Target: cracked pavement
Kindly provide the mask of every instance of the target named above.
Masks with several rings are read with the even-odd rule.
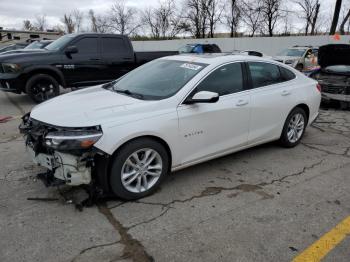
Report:
[[[104,202],[80,212],[54,188],[48,189],[34,177],[41,169],[33,165],[25,152],[22,139],[17,132],[18,118],[0,125],[0,246],[0,261],[161,261],[289,261],[343,219],[350,215],[350,112],[332,109],[321,111],[319,118],[308,130],[300,145],[292,149],[281,148],[274,142],[214,160],[170,174],[154,195],[137,201],[123,202],[117,199]],[[18,116],[30,110],[33,105],[26,96],[0,93],[0,115]],[[326,256],[325,261],[348,261],[350,251],[346,246],[350,239]],[[48,198],[54,201],[28,201],[30,197]],[[64,192],[79,193],[79,189],[73,190],[62,188]]]

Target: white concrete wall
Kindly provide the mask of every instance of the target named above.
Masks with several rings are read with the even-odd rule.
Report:
[[[192,39],[170,40],[148,41],[132,41],[135,51],[173,51],[185,44],[192,43],[215,43],[225,52],[236,50],[256,50],[267,54],[268,55],[275,55],[285,48],[297,45],[306,45],[319,46],[332,43],[350,43],[350,35],[345,36],[340,36],[341,40],[337,41],[331,36],[303,36],[281,37],[257,37],[251,38],[247,37],[241,38],[225,38],[203,39]]]

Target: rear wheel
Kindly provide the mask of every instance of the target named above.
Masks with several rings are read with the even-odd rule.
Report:
[[[57,81],[52,76],[45,74],[38,74],[33,76],[27,81],[26,88],[26,92],[30,97],[31,99],[37,103],[40,103],[47,100],[59,95],[59,85]]]
[[[297,107],[291,111],[286,120],[283,129],[280,139],[280,142],[282,146],[287,147],[293,147],[300,143],[301,140],[304,134],[307,123],[307,118],[306,114],[304,110],[298,107]]]
[[[163,145],[152,139],[146,138],[142,138],[130,142],[123,146],[117,153],[112,164],[110,178],[110,185],[113,193],[117,196],[123,199],[129,200],[141,198],[153,193],[161,182],[168,171],[169,163],[169,157]]]
[[[298,71],[302,71],[304,67],[303,64],[297,64],[296,68]]]

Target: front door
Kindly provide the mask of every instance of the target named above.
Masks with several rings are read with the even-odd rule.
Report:
[[[101,71],[101,59],[100,55],[98,37],[85,37],[79,39],[71,44],[72,46],[76,46],[79,53],[64,55],[63,61],[62,70],[65,76],[67,83],[70,87],[74,86],[78,86],[91,85],[99,83],[103,78]]]
[[[243,146],[247,144],[250,113],[250,95],[248,90],[245,90],[245,85],[243,79],[242,63],[231,63],[222,66],[212,72],[202,81],[199,84],[191,94],[191,96],[200,91],[209,91],[218,93],[220,96],[219,101],[215,103],[200,103],[189,105],[182,104],[178,107],[179,127],[179,144],[183,153],[181,164],[185,164],[232,150]]]

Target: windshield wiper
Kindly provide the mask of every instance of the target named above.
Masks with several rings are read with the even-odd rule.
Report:
[[[125,89],[114,89],[114,91],[118,93],[122,93],[130,96],[136,97],[140,99],[143,99],[144,96],[141,94],[136,93],[129,91],[131,90]]]

